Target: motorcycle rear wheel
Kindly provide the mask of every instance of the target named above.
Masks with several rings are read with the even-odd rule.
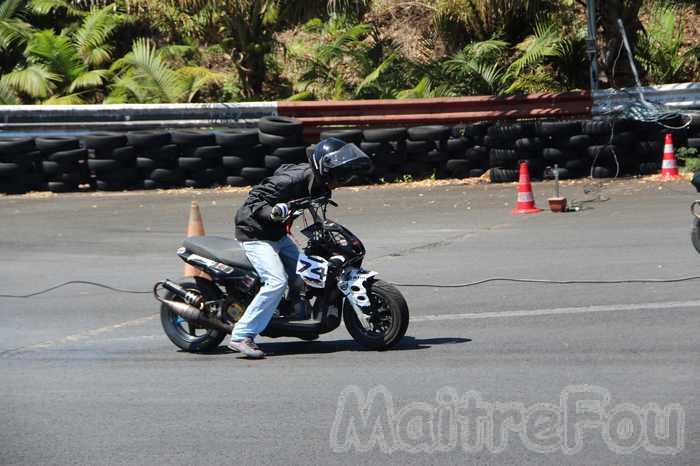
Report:
[[[343,317],[346,328],[356,342],[368,349],[379,350],[386,350],[395,345],[404,335],[407,329],[409,321],[409,312],[407,303],[401,293],[392,285],[381,280],[374,280],[366,285],[368,295],[372,304],[372,310],[370,317],[372,329],[365,329],[360,322],[351,304],[346,300],[343,311]]]
[[[221,343],[226,336],[224,331],[213,329],[207,329],[196,326],[179,316],[166,305],[161,304],[161,322],[164,330],[169,339],[178,347],[187,352],[204,352],[213,350]],[[194,291],[201,293],[207,301],[219,299],[221,294],[217,287],[206,279],[198,277],[187,277],[180,279],[177,283],[187,290]],[[168,291],[164,299],[182,302],[182,299]]]

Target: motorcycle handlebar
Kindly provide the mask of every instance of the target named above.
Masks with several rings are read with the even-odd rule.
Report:
[[[336,203],[327,196],[318,196],[316,197],[308,197],[290,201],[287,203],[291,211],[292,210],[299,210],[306,209],[310,207],[319,207],[325,204],[329,204],[337,208],[338,204]]]

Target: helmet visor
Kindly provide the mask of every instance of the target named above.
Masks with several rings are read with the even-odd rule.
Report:
[[[370,163],[369,157],[359,148],[354,143],[348,143],[338,150],[325,155],[321,160],[320,167],[322,173],[339,167],[356,165],[356,161],[365,160]]]

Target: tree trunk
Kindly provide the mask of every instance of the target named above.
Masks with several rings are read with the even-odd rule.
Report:
[[[233,46],[233,55],[239,75],[239,80],[244,97],[248,99],[257,98],[262,95],[267,68],[265,57],[270,51],[273,38],[270,25],[264,23],[263,18],[271,3],[260,0],[252,0],[248,2],[230,2],[228,7],[229,21]]]
[[[622,38],[617,23],[618,18],[622,19],[633,53],[634,53],[637,36],[642,29],[642,25],[639,19],[639,12],[644,0],[597,0],[597,13],[599,20],[598,24],[602,34],[599,43],[601,71],[605,74],[604,79],[610,86],[621,87],[635,85],[627,54],[622,42]]]

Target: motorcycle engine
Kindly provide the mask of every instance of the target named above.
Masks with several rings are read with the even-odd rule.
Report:
[[[234,323],[238,322],[243,315],[246,309],[237,299],[233,298],[229,298],[224,301],[222,306],[223,320],[233,324]]]

